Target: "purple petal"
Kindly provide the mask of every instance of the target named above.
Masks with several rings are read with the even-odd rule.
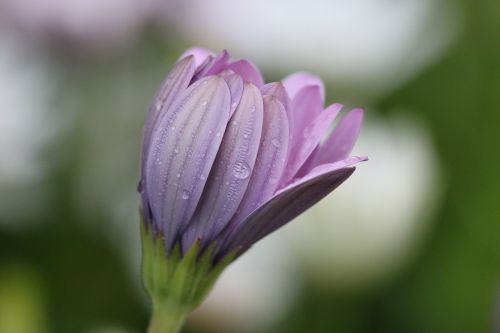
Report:
[[[171,107],[163,111],[151,138],[151,150],[146,163],[146,176],[145,183],[153,217],[157,228],[163,232],[167,248],[171,248],[178,236],[178,232],[184,228],[192,216],[200,197],[206,181],[199,176],[207,177],[214,161],[229,117],[230,107],[230,94],[229,89],[223,78],[216,76],[202,79],[196,82],[183,92]]]
[[[294,118],[293,123],[295,124],[294,131],[292,135],[292,146],[296,146],[303,138],[303,132],[306,127],[310,125],[315,118],[320,114],[323,109],[323,102],[320,95],[320,91],[318,86],[313,85],[303,87],[294,97],[291,104],[292,116]]]
[[[261,87],[261,91],[263,96],[272,96],[278,99],[283,106],[285,107],[285,111],[286,111],[290,110],[291,102],[290,98],[285,88],[281,82],[275,82],[271,83],[268,83]]]
[[[261,205],[275,193],[284,168],[288,152],[289,134],[288,120],[283,106],[277,98],[270,96],[264,97],[264,115],[262,132],[258,154],[248,188],[238,210],[230,223],[230,229],[234,228],[255,209]]]
[[[161,110],[164,109],[169,108],[181,91],[185,90],[188,86],[194,73],[195,67],[193,57],[185,57],[174,65],[172,69],[166,76],[154,98],[154,103],[150,108],[147,121],[143,131],[142,158],[142,166],[144,166],[145,160],[148,153],[148,148],[150,144],[150,140],[153,129],[156,123]]]
[[[230,115],[232,116],[238,105],[242,96],[243,90],[244,85],[241,76],[237,74],[230,70],[223,70],[219,75],[223,77],[228,85],[231,93],[231,111]]]
[[[338,113],[342,109],[342,104],[333,104],[319,114],[310,125],[304,128],[300,136],[300,139],[296,145],[291,147],[292,150],[290,154],[284,174],[282,179],[281,184],[286,184],[290,182],[318,145],[332,123]]]
[[[206,73],[204,73],[204,76],[214,75],[219,73],[227,67],[230,56],[226,49],[221,52],[221,53],[214,58],[212,63],[207,69]]]
[[[215,55],[210,51],[204,48],[198,47],[194,47],[187,50],[181,55],[179,59],[181,59],[190,55],[194,56],[195,66],[198,66],[197,67],[203,63],[207,58],[207,57]]]
[[[176,63],[164,80],[154,99],[154,104],[150,107],[147,120],[143,130],[143,136],[141,150],[141,173],[140,188],[143,214],[146,221],[150,219],[150,207],[145,193],[146,189],[144,178],[147,156],[149,155],[151,136],[162,110],[168,109],[179,95],[181,91],[186,89],[194,74],[195,66],[193,57],[188,56]]]
[[[349,166],[364,158],[357,159],[353,158],[348,160],[321,166],[314,170],[308,175],[280,191],[270,200],[254,212],[240,224],[240,227],[236,229],[228,239],[228,245],[222,248],[224,252],[229,249],[240,248],[244,251],[257,241],[279,228],[309,208],[332,191],[342,183],[354,172],[355,168]]]
[[[188,250],[197,239],[202,239],[202,246],[207,245],[218,234],[222,231],[236,211],[247,188],[256,159],[261,137],[263,118],[263,106],[262,97],[258,88],[250,83],[246,83],[240,103],[228,126],[201,199],[194,216],[183,236],[182,245],[184,250]]]
[[[288,93],[292,99],[293,99],[298,92],[303,88],[310,85],[318,86],[322,102],[325,100],[325,89],[322,80],[318,76],[305,72],[296,72],[284,78],[282,81],[287,90]]]
[[[285,88],[281,82],[274,82],[272,83],[268,83],[261,87],[261,92],[264,97],[268,96],[272,96],[278,99],[283,106],[287,115],[289,130],[289,141],[291,147],[292,141],[292,136],[294,129],[295,124],[293,123],[294,119],[292,114],[291,103],[290,99],[287,92]]]
[[[363,120],[363,109],[353,109],[344,116],[338,125],[337,125],[332,134],[320,147],[312,164],[312,167],[326,163],[332,163],[346,158],[351,152],[358,137]]]
[[[259,88],[264,85],[264,81],[262,75],[259,70],[254,64],[247,60],[238,60],[230,63],[226,68],[232,70],[236,73],[240,75],[244,80],[252,83]]]

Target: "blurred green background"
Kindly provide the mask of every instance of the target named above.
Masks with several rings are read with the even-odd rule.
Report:
[[[456,332],[500,332],[500,177],[498,173],[500,138],[500,2],[495,0],[473,1],[364,0],[354,3],[341,1],[305,3],[305,8],[280,1],[241,3],[219,0],[209,6],[200,1],[114,1],[0,0],[0,333],[95,332],[144,332],[148,322],[149,306],[138,279],[138,196],[135,191],[141,131],[147,108],[162,77],[184,49],[196,43],[219,51],[222,46],[241,57],[254,57],[267,80],[276,80],[301,66],[324,77],[327,89],[327,101],[362,106],[367,110],[366,137],[357,151],[370,157],[330,200],[340,202],[333,210],[327,202],[295,223],[315,230],[315,219],[334,225],[332,238],[350,226],[361,226],[340,240],[302,236],[291,228],[253,248],[216,288],[212,300],[190,318],[184,332]],[[410,197],[412,210],[406,208],[403,198]],[[357,208],[367,213],[352,216]]]

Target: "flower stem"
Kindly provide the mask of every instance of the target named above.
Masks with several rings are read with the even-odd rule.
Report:
[[[161,302],[153,299],[153,304],[152,315],[150,321],[149,327],[147,333],[176,333],[180,332],[185,320],[188,313],[188,310],[182,308],[174,304]]]

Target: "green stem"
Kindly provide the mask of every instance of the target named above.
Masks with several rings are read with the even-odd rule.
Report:
[[[180,332],[189,311],[173,304],[161,302],[153,299],[153,305],[152,314],[148,330],[148,333],[176,333]]]

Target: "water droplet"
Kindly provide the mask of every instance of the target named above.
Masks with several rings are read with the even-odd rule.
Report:
[[[162,105],[163,104],[161,100],[158,100],[155,105],[156,110],[159,111],[161,109]]]
[[[182,199],[186,200],[189,199],[190,196],[190,192],[186,190],[183,190],[181,195]]]
[[[245,179],[249,177],[251,170],[251,169],[247,162],[243,161],[244,162],[236,162],[234,165],[233,170],[233,174],[235,178],[240,179]]]
[[[179,149],[177,148],[175,148],[174,151],[175,154],[179,153]]]
[[[207,178],[202,174],[200,174],[199,177],[200,180],[204,180]]]
[[[250,112],[253,113],[254,113],[256,109],[255,105],[252,105],[250,108]]]
[[[219,133],[218,131],[216,134],[216,137],[220,137],[221,135],[220,131]]]
[[[181,174],[182,173],[177,173],[176,177],[179,178],[180,178]]]
[[[279,148],[281,145],[280,140],[276,138],[272,139],[272,143],[274,147],[275,146],[277,148]]]
[[[173,131],[177,128],[174,126],[172,126],[171,129]]]
[[[209,103],[207,101],[203,101],[202,104],[204,106],[205,106]]]

